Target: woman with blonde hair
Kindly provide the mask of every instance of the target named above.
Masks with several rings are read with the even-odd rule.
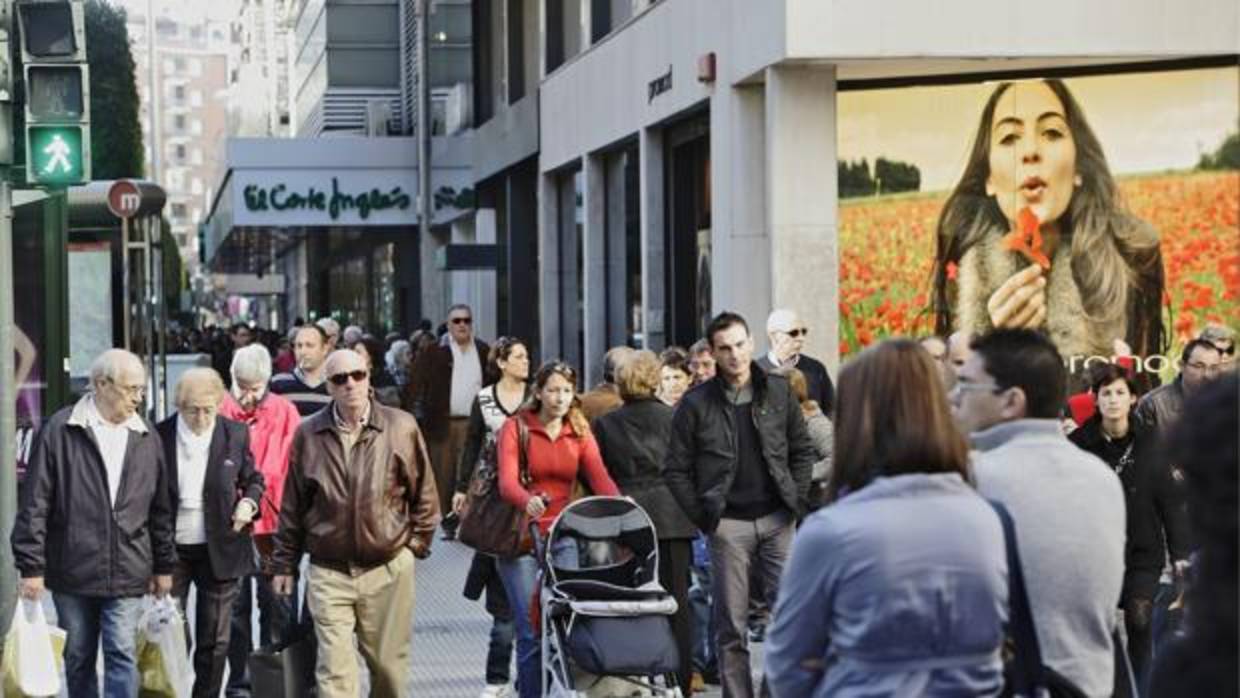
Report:
[[[526,406],[505,422],[498,436],[498,458],[500,493],[504,500],[525,512],[531,521],[537,523],[542,534],[546,535],[555,519],[569,502],[578,477],[582,477],[596,495],[617,496],[619,491],[606,469],[578,398],[576,371],[566,363],[555,361],[542,366],[535,376],[533,394]],[[517,624],[517,687],[520,698],[539,698],[542,694],[541,651],[537,629],[532,625],[530,611],[534,596],[539,566],[533,555],[526,553],[513,558],[498,558],[497,566]],[[519,473],[523,447],[529,480],[523,483]]]
[[[678,683],[687,695],[691,689],[692,634],[691,611],[688,599],[692,553],[691,541],[697,529],[669,490],[663,476],[671,435],[673,409],[656,397],[661,384],[661,372],[666,366],[653,352],[642,350],[618,366],[616,378],[623,406],[595,420],[593,429],[609,473],[623,494],[634,499],[650,516],[658,535],[659,573],[661,585],[673,595],[679,607],[672,619],[672,628],[681,655]]]
[[[766,640],[766,672],[773,695],[845,698],[852,696],[996,696],[1004,686],[1000,653],[1007,616],[1007,572],[1004,537],[999,518],[967,481],[968,445],[954,424],[938,372],[930,357],[913,341],[891,339],[866,350],[846,364],[840,375],[836,417],[834,467],[827,489],[829,505],[806,518],[796,537]]]

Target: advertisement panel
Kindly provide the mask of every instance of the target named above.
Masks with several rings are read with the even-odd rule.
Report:
[[[886,336],[918,336],[964,330],[976,333],[1000,326],[1029,326],[1047,330],[1074,371],[1090,358],[1132,349],[1146,373],[1171,373],[1180,347],[1207,323],[1236,323],[1240,308],[1240,68],[1207,68],[1197,69],[849,91],[839,94],[841,354],[851,353]]]

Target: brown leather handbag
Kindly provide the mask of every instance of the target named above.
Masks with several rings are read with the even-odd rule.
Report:
[[[529,551],[532,547],[526,512],[502,499],[499,484],[497,448],[493,439],[484,448],[468,488],[466,502],[461,513],[457,534],[458,540],[480,552],[506,558],[516,557]],[[531,481],[527,452],[529,437],[528,427],[521,416],[516,416],[519,441],[519,483],[527,489]]]

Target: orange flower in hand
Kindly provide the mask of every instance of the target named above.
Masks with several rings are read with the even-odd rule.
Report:
[[[1043,239],[1040,230],[1040,222],[1037,216],[1029,207],[1025,207],[1018,214],[1016,230],[1004,236],[1003,241],[1005,248],[1011,250],[1019,252],[1032,262],[1037,264],[1047,271],[1051,268],[1050,260],[1042,249]]]

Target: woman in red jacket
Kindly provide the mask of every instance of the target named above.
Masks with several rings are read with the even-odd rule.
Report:
[[[577,397],[575,371],[567,364],[556,361],[543,366],[535,376],[534,394],[529,405],[510,418],[501,429],[498,442],[500,493],[505,500],[525,511],[545,535],[556,517],[569,503],[577,477],[583,478],[593,492],[599,495],[618,496],[619,490],[608,474]],[[526,553],[514,558],[499,558],[497,566],[512,608],[517,628],[518,691],[520,698],[541,697],[542,671],[538,632],[532,625],[530,612],[538,582],[538,564],[532,554]],[[530,481],[529,486],[522,486],[519,475],[520,441],[518,419],[528,430],[526,452]]]

